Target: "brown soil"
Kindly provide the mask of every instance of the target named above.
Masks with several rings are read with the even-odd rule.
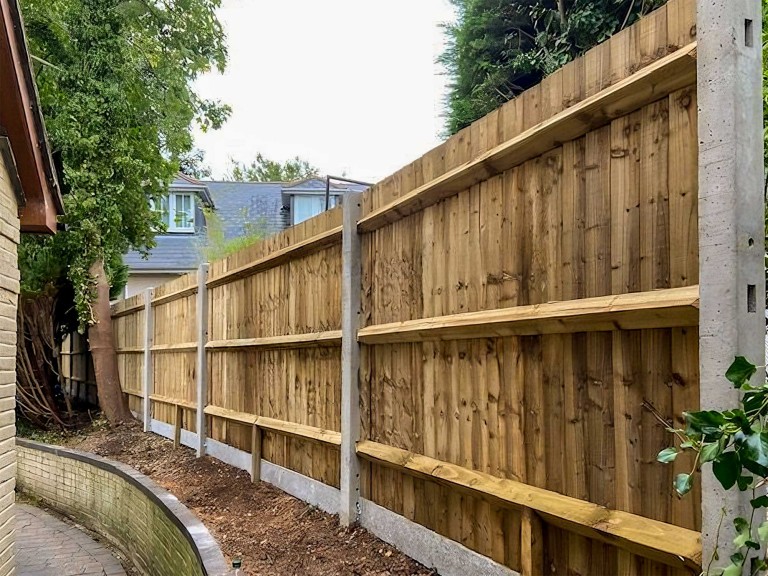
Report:
[[[435,574],[359,527],[344,529],[339,526],[337,517],[322,512],[264,482],[253,485],[247,473],[208,457],[197,459],[193,451],[185,447],[174,449],[172,442],[153,434],[144,434],[136,422],[109,430],[98,430],[67,443],[73,447],[120,461],[137,469],[174,494],[202,520],[217,540],[227,558],[241,557],[243,562],[243,573],[252,576],[318,576],[343,575],[366,576],[402,576]]]

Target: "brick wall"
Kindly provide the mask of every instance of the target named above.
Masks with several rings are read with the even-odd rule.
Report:
[[[100,534],[126,554],[142,574],[148,576],[219,576],[227,573],[226,565],[217,545],[205,528],[175,497],[156,486],[152,481],[129,467],[91,455],[19,440],[17,446],[17,486],[19,490],[41,500],[45,504]]]
[[[14,443],[15,429],[15,387],[16,375],[15,370],[16,348],[16,311],[19,289],[19,275],[17,257],[17,247],[19,240],[18,204],[15,193],[6,165],[0,155],[0,576],[7,576],[14,573],[13,548],[13,536],[14,532],[13,513],[15,465]]]

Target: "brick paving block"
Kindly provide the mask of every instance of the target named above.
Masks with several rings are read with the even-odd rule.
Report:
[[[16,525],[17,535],[16,546],[17,576],[127,576],[120,563],[104,545],[94,540],[76,527],[68,524],[42,510],[23,504],[16,504]]]

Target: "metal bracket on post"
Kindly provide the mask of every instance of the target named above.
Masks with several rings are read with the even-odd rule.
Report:
[[[149,288],[144,291],[145,304],[144,347],[143,378],[143,428],[145,433],[151,431],[151,402],[150,397],[152,393],[153,383],[153,366],[151,354],[151,350],[153,343],[153,332],[154,328],[152,300],[154,295],[154,289]]]
[[[206,284],[208,276],[208,263],[203,263],[198,270],[198,286],[196,304],[197,332],[196,384],[196,396],[197,400],[196,415],[196,429],[198,437],[198,443],[196,451],[197,457],[205,455],[206,441],[206,420],[204,410],[206,406],[208,397],[208,380],[206,351],[205,347],[208,335],[208,293]]]
[[[761,3],[756,0],[697,0],[697,78],[699,153],[699,232],[700,310],[699,349],[701,409],[718,410],[734,409],[739,401],[739,392],[725,383],[724,374],[736,355],[744,356],[757,365],[764,365],[765,320],[763,154],[762,109],[761,93],[762,81]],[[750,505],[746,493],[723,489],[708,467],[702,474],[702,539],[704,564],[712,558],[724,509],[728,518],[736,516],[749,517]],[[765,371],[761,367],[752,382],[764,383]]]
[[[362,193],[351,193],[345,196],[343,206],[342,260],[343,267],[342,282],[342,345],[341,356],[342,378],[341,417],[341,458],[340,477],[341,499],[339,510],[340,522],[344,526],[348,526],[358,520],[360,492],[359,463],[356,451],[356,443],[360,437],[359,378],[360,354],[357,336],[360,321],[361,305],[361,242],[357,227],[360,214],[361,200]]]

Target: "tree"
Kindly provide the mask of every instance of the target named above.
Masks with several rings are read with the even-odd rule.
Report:
[[[319,173],[319,169],[297,156],[282,163],[268,159],[259,153],[249,165],[230,158],[230,172],[225,176],[225,180],[236,181],[269,182],[289,182],[317,176]]]
[[[161,198],[179,167],[179,158],[192,150],[191,126],[196,122],[204,129],[219,127],[230,111],[220,103],[200,99],[190,86],[193,79],[212,68],[223,70],[226,60],[225,38],[215,13],[221,0],[22,0],[32,53],[38,58],[37,83],[51,143],[60,168],[59,176],[65,191],[64,231],[50,239],[25,238],[21,262],[22,275],[35,278],[33,294],[48,293],[59,299],[68,291],[68,308],[73,309],[81,329],[88,329],[101,407],[111,423],[130,418],[125,397],[120,391],[115,352],[112,340],[108,282],[116,278],[121,255],[131,248],[145,252],[152,247],[156,230],[161,226],[158,215],[150,209],[149,200]],[[41,270],[38,256],[45,253],[62,265]]]
[[[664,4],[666,0],[525,0],[511,2],[507,0],[451,0],[457,11],[457,22],[444,26],[448,46],[439,59],[451,79],[446,105],[446,136],[455,133],[540,81],[544,77],[635,21],[642,15]]]
[[[179,157],[179,171],[185,175],[199,180],[204,179],[209,179],[213,176],[210,166],[205,163],[205,152],[200,149],[194,149],[188,153],[184,154]]]

